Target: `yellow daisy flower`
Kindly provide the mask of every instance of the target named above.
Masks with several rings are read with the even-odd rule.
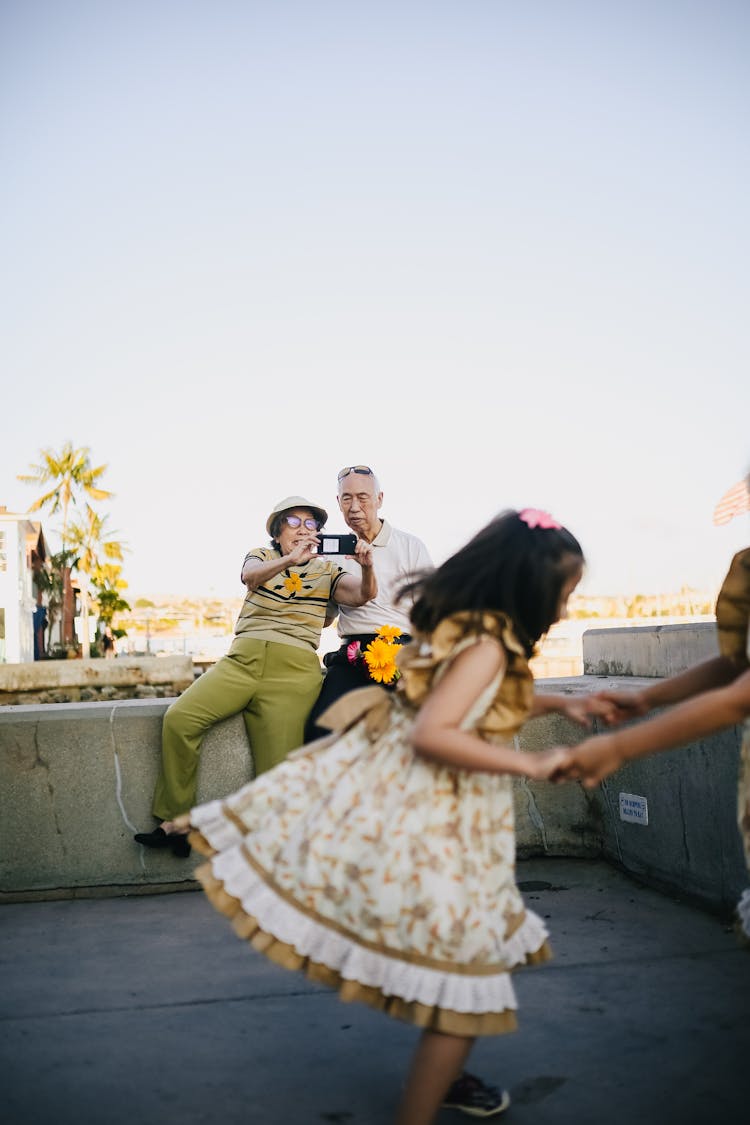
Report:
[[[390,625],[383,625],[377,632],[376,636],[388,642],[391,642],[400,637],[403,631],[398,627]]]
[[[363,656],[368,666],[370,677],[376,682],[389,684],[399,675],[395,661],[395,657],[398,646],[393,645],[384,640],[376,638],[365,649]]]
[[[301,577],[296,573],[290,575],[284,579],[284,588],[291,594],[295,594],[302,589],[303,585]]]

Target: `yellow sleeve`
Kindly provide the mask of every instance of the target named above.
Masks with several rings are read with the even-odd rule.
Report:
[[[718,596],[716,606],[716,617],[720,652],[743,666],[748,666],[748,632],[750,625],[750,547],[737,553],[733,559]]]

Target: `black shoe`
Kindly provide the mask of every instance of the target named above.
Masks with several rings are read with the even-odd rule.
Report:
[[[510,1098],[508,1092],[487,1085],[479,1078],[464,1072],[451,1086],[443,1102],[443,1107],[457,1109],[468,1115],[480,1118],[484,1118],[498,1115],[506,1110],[510,1104]]]
[[[158,826],[151,833],[138,833],[134,835],[134,840],[142,845],[153,848],[165,848],[171,846],[171,838],[167,834],[162,827]]]
[[[178,858],[186,858],[190,856],[191,852],[191,846],[188,841],[187,834],[174,834],[169,837],[171,842],[171,846],[173,855]]]
[[[134,840],[143,846],[159,849],[170,848],[175,856],[179,858],[187,858],[191,852],[191,847],[185,834],[168,834],[159,826],[150,833],[138,833],[134,835]]]

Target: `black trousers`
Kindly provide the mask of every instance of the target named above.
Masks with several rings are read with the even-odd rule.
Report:
[[[338,649],[322,658],[326,670],[320,694],[309,715],[305,726],[304,739],[306,744],[330,733],[328,729],[317,725],[317,717],[343,695],[352,690],[365,686],[372,686],[375,682],[371,678],[366,664],[361,659],[352,664],[347,657],[347,647],[352,641],[359,640],[362,651],[375,638],[375,634],[348,637]],[[398,643],[408,643],[411,638],[407,635],[403,635],[398,639]],[[391,691],[396,685],[380,685],[384,691]]]

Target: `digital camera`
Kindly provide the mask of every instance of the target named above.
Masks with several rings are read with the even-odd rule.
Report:
[[[358,537],[354,534],[340,534],[323,532],[318,535],[318,551],[320,554],[333,555],[345,555],[354,554]]]

